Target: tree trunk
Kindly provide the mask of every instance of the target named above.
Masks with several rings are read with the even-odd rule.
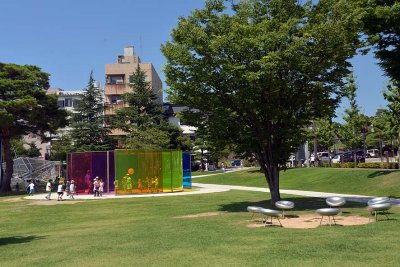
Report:
[[[11,147],[9,130],[7,129],[3,129],[2,132],[2,142],[4,154],[5,164],[6,162],[5,174],[1,182],[0,187],[0,192],[10,192],[11,190],[11,185],[10,187],[13,170],[13,160],[11,154]]]
[[[264,164],[266,163],[262,164],[262,169],[263,167],[265,177],[269,187],[271,196],[271,204],[273,205],[282,198],[280,197],[279,182],[279,170],[278,166],[276,166],[269,164]]]

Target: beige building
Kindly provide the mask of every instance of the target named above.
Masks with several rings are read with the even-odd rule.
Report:
[[[106,115],[110,115],[115,114],[115,109],[125,105],[123,102],[122,95],[126,92],[132,92],[132,89],[129,85],[129,77],[137,70],[138,66],[146,73],[146,79],[150,84],[154,93],[158,96],[159,103],[162,104],[163,99],[162,96],[162,83],[158,74],[151,63],[142,63],[139,57],[135,55],[133,46],[124,47],[124,54],[117,56],[117,60],[115,64],[106,64],[105,69],[106,80],[105,87],[105,97]],[[122,134],[115,130],[112,134]]]

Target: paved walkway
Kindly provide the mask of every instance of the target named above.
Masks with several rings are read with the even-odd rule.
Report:
[[[152,197],[175,196],[180,196],[202,194],[211,193],[224,192],[232,190],[239,190],[259,192],[269,192],[269,189],[265,188],[253,187],[240,186],[226,185],[208,184],[198,183],[192,183],[194,189],[189,191],[169,193],[146,194],[124,195],[104,194],[103,197],[95,197],[91,194],[80,194],[75,196],[75,200],[99,200],[108,199],[129,198]],[[280,192],[284,194],[304,196],[311,197],[326,198],[332,196],[339,196],[343,197],[348,201],[358,202],[363,203],[368,203],[366,202],[375,196],[343,194],[320,192],[311,191],[293,190],[289,190],[281,189]],[[34,200],[45,200],[45,196],[48,194],[37,194],[33,196],[28,196],[24,198]],[[395,206],[400,206],[400,199],[391,199],[391,203]],[[57,193],[52,193],[52,198],[57,200]],[[64,200],[69,200],[67,196],[63,196]]]

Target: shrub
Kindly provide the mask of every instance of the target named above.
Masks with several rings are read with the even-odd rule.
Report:
[[[329,164],[330,163],[324,162],[322,164],[321,162],[321,167],[328,168],[326,167],[330,167]]]
[[[340,163],[332,163],[332,167],[335,168],[341,168],[341,167]]]
[[[363,168],[381,168],[381,163],[377,162],[370,162],[366,163],[360,163],[359,162],[358,167]]]
[[[391,162],[389,163],[381,163],[381,166],[379,166],[383,169],[398,169],[398,163]]]
[[[354,162],[346,162],[342,164],[342,168],[354,168],[355,166]]]

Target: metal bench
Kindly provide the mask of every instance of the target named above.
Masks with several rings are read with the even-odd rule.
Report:
[[[294,208],[294,203],[290,201],[277,201],[275,204],[276,207],[282,210],[282,217],[284,220],[285,216],[285,210],[289,210]]]
[[[317,213],[322,216],[320,222],[320,226],[322,222],[324,216],[327,216],[328,218],[328,223],[331,227],[331,218],[330,220],[331,216],[333,220],[335,225],[336,225],[336,220],[335,222],[334,216],[339,214],[342,211],[338,208],[321,208],[316,210]]]

